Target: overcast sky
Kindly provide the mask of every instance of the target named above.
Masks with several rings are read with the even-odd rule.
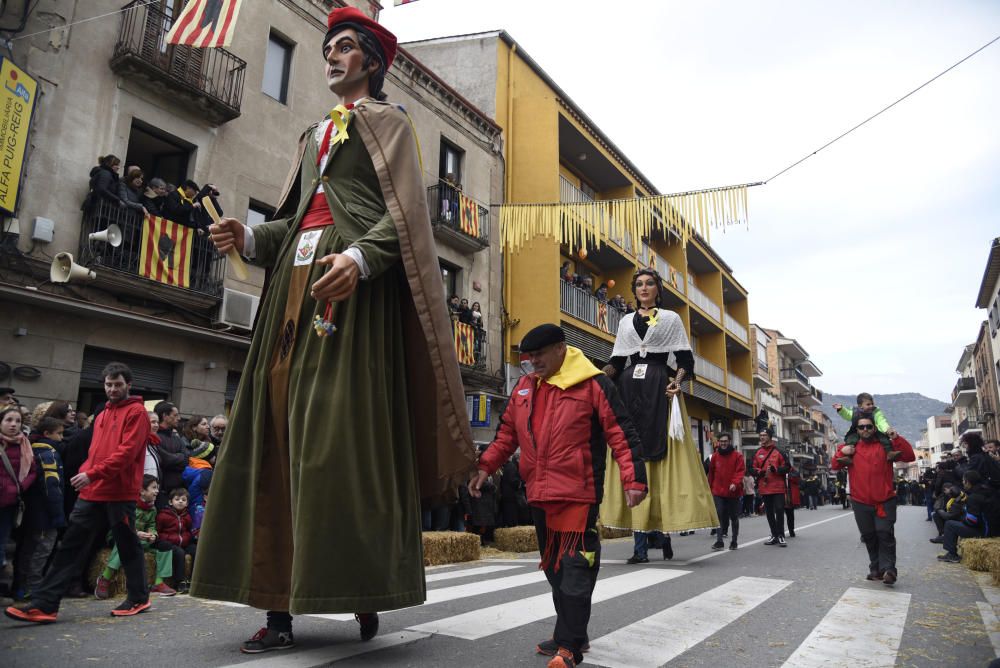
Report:
[[[712,2],[636,1],[625,3],[558,0],[425,0],[398,7],[386,0],[381,20],[404,41],[505,28],[663,193],[764,180],[909,91],[1000,34],[1000,2],[974,2]],[[914,391],[947,401],[957,377],[954,370],[964,345],[973,342],[986,312],[974,308],[991,238],[1000,235],[1000,41],[869,124],[769,184],[749,190],[750,226],[713,232],[712,243],[750,293],[750,320],[798,339],[824,373],[816,386],[834,393]]]

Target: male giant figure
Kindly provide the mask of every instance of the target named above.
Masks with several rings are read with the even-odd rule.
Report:
[[[269,272],[252,343],[213,481],[192,584],[193,595],[245,603],[268,611],[267,625],[241,646],[246,653],[292,647],[291,613],[356,613],[364,641],[378,632],[377,611],[417,605],[426,599],[420,528],[420,501],[452,491],[472,470],[474,459],[463,391],[442,291],[415,138],[404,110],[382,101],[382,81],[396,51],[396,37],[353,7],[331,10],[323,46],[326,80],[340,102],[325,119],[305,130],[274,221],[249,228],[228,217],[209,229],[220,253],[233,248]]]

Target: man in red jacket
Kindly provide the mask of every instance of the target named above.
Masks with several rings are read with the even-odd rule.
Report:
[[[868,580],[881,580],[887,585],[894,585],[898,576],[896,568],[896,544],[894,534],[897,502],[893,471],[893,462],[887,459],[885,450],[879,439],[872,415],[868,413],[861,413],[856,418],[856,424],[860,439],[854,447],[842,443],[838,448],[830,468],[836,470],[847,468],[853,510],[856,522],[869,555],[869,569]],[[893,451],[899,452],[896,462],[915,462],[915,455],[911,445],[902,437],[897,434],[891,441]]]
[[[720,550],[724,548],[723,536],[728,534],[730,522],[732,526],[732,533],[729,549],[735,551],[738,547],[740,504],[743,494],[743,479],[746,468],[744,456],[733,448],[730,435],[724,433],[717,436],[718,447],[712,454],[709,466],[708,479],[721,525],[718,531],[712,550]]]
[[[88,458],[70,482],[80,495],[68,520],[67,529],[56,551],[50,568],[38,590],[32,592],[32,600],[26,605],[6,607],[5,614],[12,619],[37,623],[55,623],[61,599],[85,569],[90,545],[95,536],[103,536],[110,530],[117,546],[126,578],[127,599],[110,613],[116,617],[136,615],[150,607],[146,581],[143,549],[135,530],[136,499],[141,486],[146,445],[150,432],[150,424],[141,397],[129,395],[132,373],[125,364],[111,363],[102,371],[108,404],[95,421]]]
[[[784,532],[784,504],[786,484],[785,477],[791,467],[787,454],[778,448],[773,438],[773,430],[769,426],[759,432],[761,446],[755,453],[753,461],[753,471],[757,479],[758,491],[763,500],[766,514],[772,537],[763,544],[786,547]]]
[[[552,589],[557,619],[553,640],[540,643],[538,653],[554,655],[547,668],[572,668],[582,661],[591,609],[591,599],[600,566],[600,539],[595,525],[602,494],[608,445],[617,463],[629,508],[638,504],[646,495],[645,467],[638,455],[641,450],[637,433],[611,380],[588,360],[579,349],[566,345],[564,332],[556,325],[544,324],[526,333],[519,350],[529,355],[534,372],[522,377],[514,389],[499,426],[495,440],[481,456],[477,475],[468,483],[471,496],[479,498],[481,484],[521,447],[519,470],[524,481],[542,556],[541,564]]]

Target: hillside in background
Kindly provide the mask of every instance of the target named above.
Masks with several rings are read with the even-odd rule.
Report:
[[[900,393],[898,394],[875,394],[876,404],[885,414],[890,424],[905,438],[915,446],[920,437],[921,430],[926,428],[926,419],[931,416],[944,414],[947,403],[916,393]],[[848,423],[840,417],[832,407],[831,403],[839,403],[852,407],[856,405],[856,395],[837,395],[824,392],[824,404],[821,409],[832,419],[838,435],[843,436],[847,431]]]

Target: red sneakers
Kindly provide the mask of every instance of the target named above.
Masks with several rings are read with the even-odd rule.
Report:
[[[166,597],[175,596],[178,592],[164,583],[162,582],[157,584],[150,588],[150,593],[156,594],[160,596]]]
[[[576,664],[573,657],[573,653],[568,649],[560,647],[554,656],[547,664],[547,668],[575,668]]]
[[[119,617],[134,616],[150,608],[152,604],[148,601],[140,603],[130,601],[127,599],[110,612],[112,616]]]
[[[108,599],[110,596],[110,592],[111,580],[100,575],[97,577],[94,595],[97,599],[104,600]]]
[[[8,617],[20,621],[43,624],[52,623],[57,620],[57,612],[45,612],[37,608],[9,606],[5,609],[4,614]]]

